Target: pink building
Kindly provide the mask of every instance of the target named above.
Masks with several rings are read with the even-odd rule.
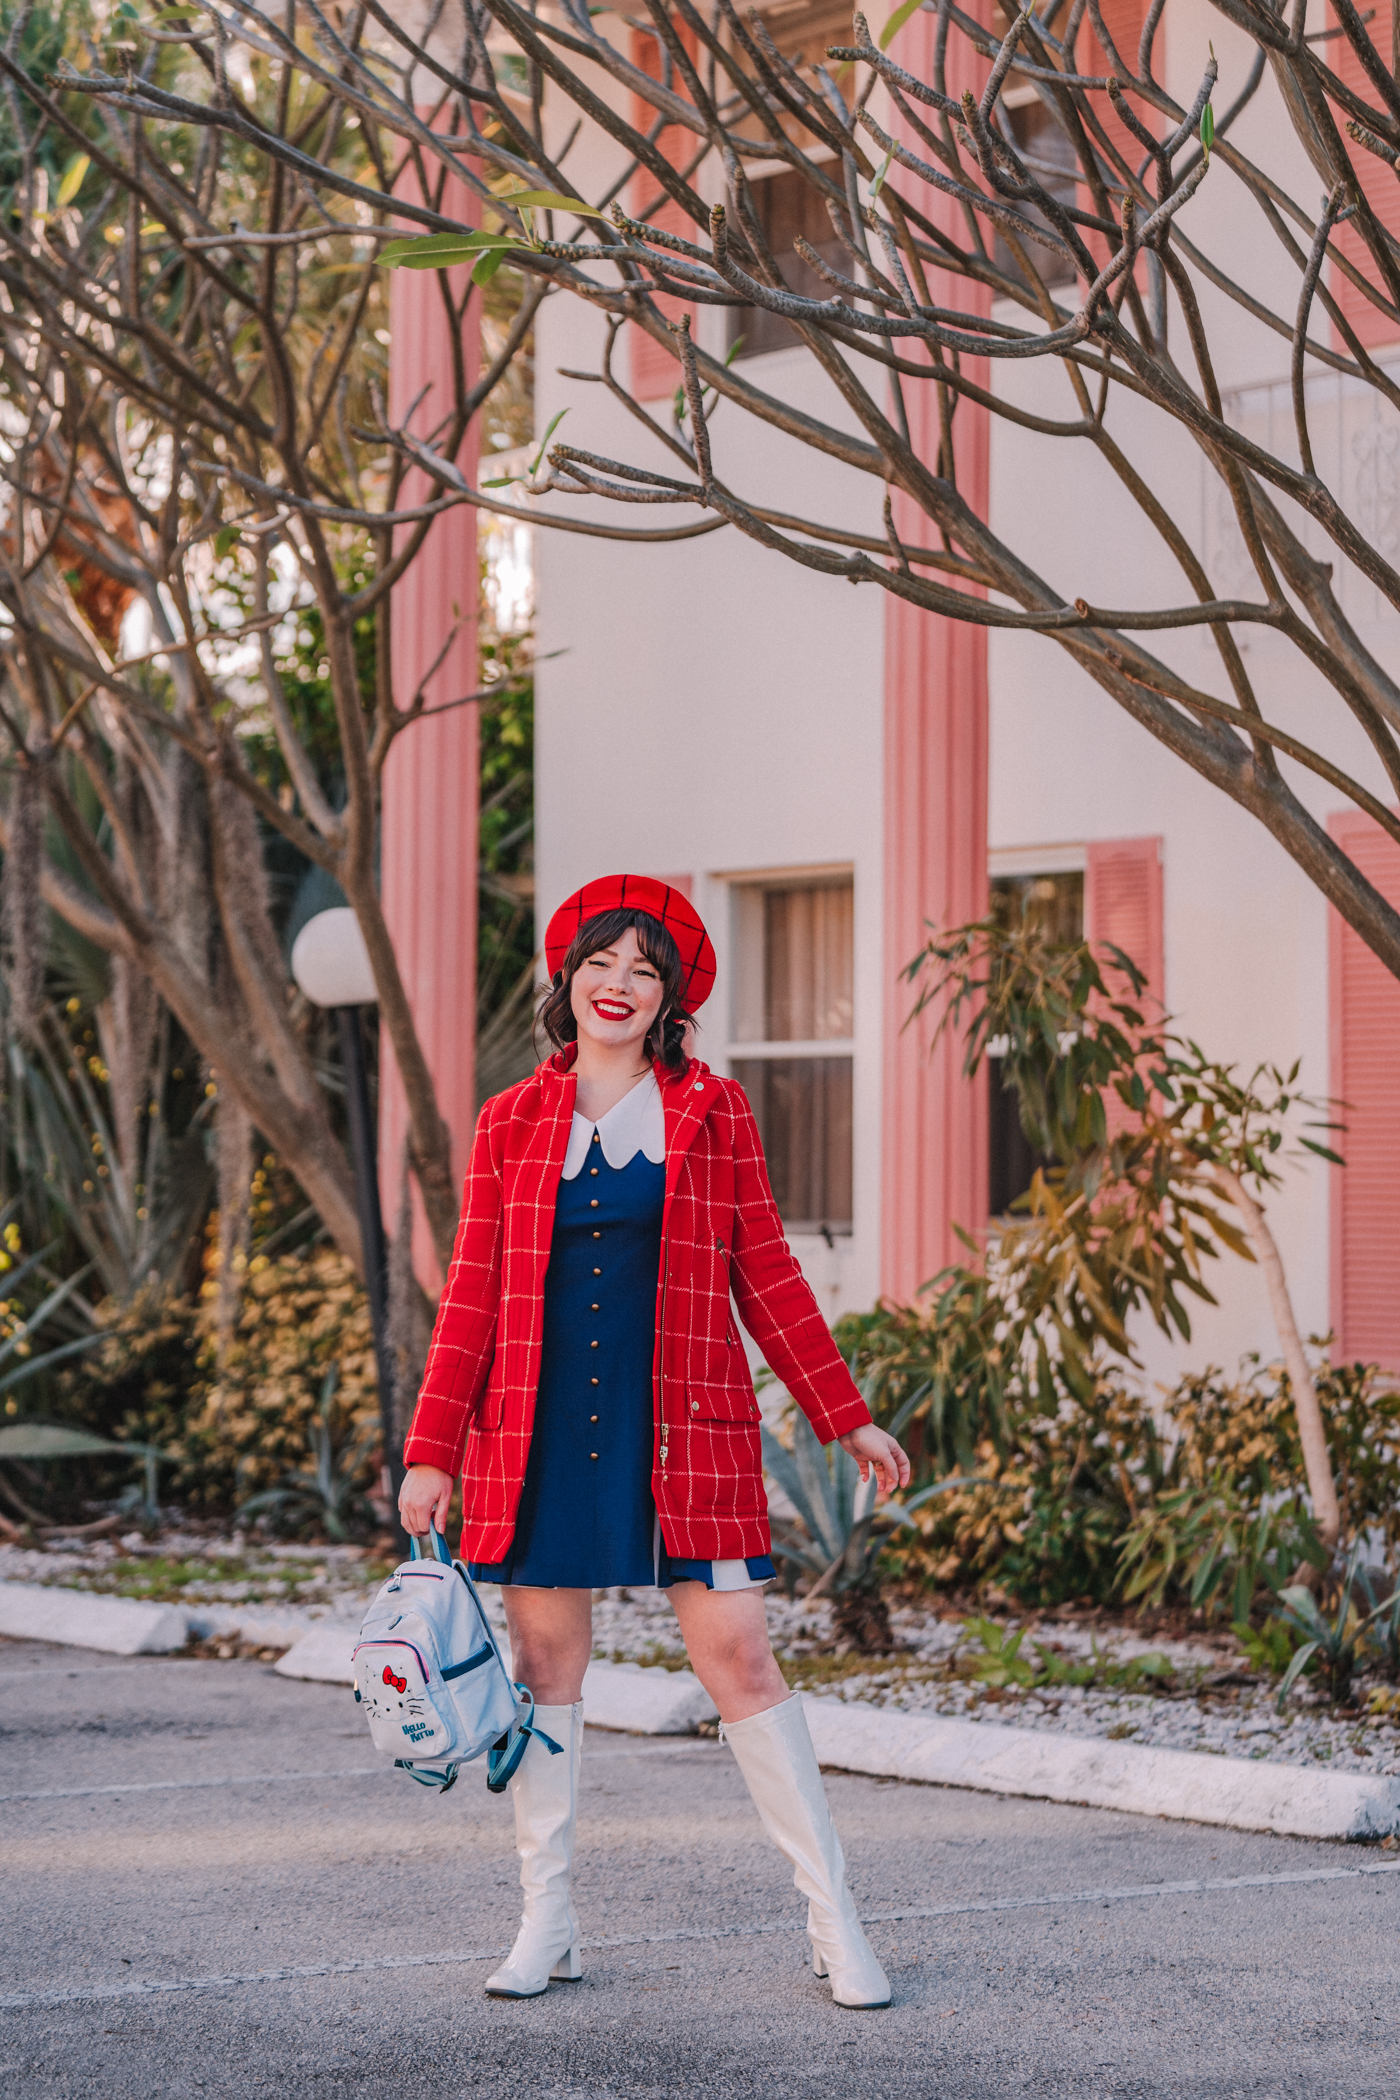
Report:
[[[913,1293],[1025,1182],[1018,1127],[997,1087],[969,1087],[946,1051],[930,1062],[899,973],[921,944],[923,925],[980,915],[992,885],[1031,886],[1063,926],[1132,951],[1165,1005],[1215,1056],[1303,1063],[1303,1084],[1351,1103],[1345,1171],[1297,1164],[1270,1209],[1305,1332],[1336,1330],[1344,1351],[1400,1361],[1400,1106],[1388,1052],[1400,1035],[1400,989],[1263,830],[1139,730],[1050,641],[952,624],[800,571],[728,532],[673,546],[629,547],[536,533],[540,668],[537,739],[539,920],[586,877],[626,866],[684,882],[712,928],[721,966],[698,1051],[745,1082],[759,1112],[789,1232],[830,1314]],[[1141,597],[1142,530],[1094,465],[963,405],[961,486],[1066,594],[1109,605]],[[723,406],[711,432],[719,471],[741,490],[878,533],[880,490]],[[599,389],[559,375],[596,366],[603,323],[583,305],[557,297],[538,322],[539,426],[567,407],[572,442],[651,465],[644,433]],[[1395,511],[1400,436],[1330,372],[1312,379],[1334,487],[1368,475],[1380,531]],[[1191,448],[1147,421],[1123,435],[1222,586],[1240,555]],[[1150,1370],[1276,1349],[1258,1274],[1231,1261],[1185,1355],[1144,1336]],[[1234,310],[1213,316],[1230,415],[1263,425],[1287,390],[1286,346]],[[847,413],[805,352],[765,315],[744,340],[745,369],[766,389],[840,424]],[[1178,96],[1213,38],[1226,97],[1249,57],[1217,12],[1189,0],[1173,9],[1164,72]],[[1400,850],[1317,781],[1302,789],[1319,819],[1342,829],[1371,877],[1400,900]],[[1266,84],[1236,136],[1300,195],[1317,187]],[[1303,666],[1261,630],[1250,661],[1279,721],[1307,720]],[[1400,674],[1400,622],[1350,576],[1347,611],[1378,658]],[[998,364],[988,383],[1031,408],[1063,412],[1058,367]],[[605,188],[612,146],[585,130],[568,165],[584,194]],[[633,347],[635,385],[659,401],[675,389],[675,367],[644,340]],[[1206,185],[1195,208],[1218,253],[1232,241],[1227,187]],[[1286,308],[1297,290],[1281,255],[1249,258],[1254,288]],[[770,11],[782,41],[827,40],[814,3]],[[1134,49],[1142,0],[1111,0],[1109,29]],[[904,62],[921,71],[933,17],[918,15],[902,33]],[[701,307],[693,325],[708,349],[725,350],[729,316]],[[797,208],[776,166],[766,189],[774,225]],[[1379,794],[1386,786],[1363,748],[1346,761]],[[1400,341],[1373,350],[1400,366]]]

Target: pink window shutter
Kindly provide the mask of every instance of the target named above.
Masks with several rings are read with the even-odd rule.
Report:
[[[1125,978],[1099,957],[1112,995],[1140,1005],[1149,1026],[1155,1026],[1163,1011],[1165,988],[1163,906],[1162,838],[1154,836],[1091,842],[1087,848],[1084,909],[1086,937],[1096,946],[1107,943],[1121,950],[1144,972],[1148,985],[1136,1001]],[[1107,1102],[1109,1135],[1116,1135],[1130,1114],[1114,1096]]]
[[[1394,342],[1400,335],[1400,325],[1379,309],[1334,265],[1328,264],[1329,287],[1341,312],[1363,345],[1374,346]],[[1327,20],[1333,34],[1323,49],[1325,61],[1346,87],[1363,97],[1376,93],[1361,61],[1346,35],[1337,33],[1338,21],[1334,7],[1327,8]],[[1386,287],[1374,259],[1353,221],[1336,228],[1332,245],[1362,276],[1384,294]],[[1400,233],[1400,183],[1385,181],[1367,183],[1368,202],[1385,231],[1393,235]],[[1335,120],[1344,124],[1352,113],[1341,104],[1333,102]],[[1386,31],[1373,23],[1371,32],[1380,49],[1385,49]],[[1330,330],[1332,343],[1345,352],[1345,341],[1333,322]],[[1320,312],[1313,324],[1315,334],[1323,334]],[[1363,168],[1369,157],[1362,152],[1357,158]]]
[[[1335,1142],[1347,1165],[1330,1170],[1331,1318],[1338,1354],[1400,1370],[1400,1100],[1396,1080],[1396,1053],[1400,1038],[1400,984],[1334,909],[1329,908],[1330,1092],[1343,1104],[1336,1112],[1347,1128]],[[1400,846],[1366,815],[1349,811],[1332,817],[1328,829],[1369,881],[1390,900],[1400,906]]]
[[[635,396],[642,401],[668,398],[682,382],[679,360],[638,326],[630,323],[624,332],[629,340],[630,379]],[[660,231],[693,241],[700,236],[683,208],[661,189],[656,177],[643,168],[637,171],[629,184],[627,208],[634,216],[643,216]],[[695,137],[679,124],[664,127],[656,142],[657,151],[673,168],[688,165],[694,154]],[[659,51],[654,35],[633,31],[631,56],[633,64],[656,80],[662,77]],[[693,333],[698,309],[694,304],[667,294],[658,294],[655,301],[664,318],[675,327],[683,313],[689,313]],[[632,97],[632,123],[644,133],[649,132],[655,112],[635,93]],[[683,23],[675,24],[686,50],[694,57],[697,47],[696,35]],[[677,72],[672,76],[676,93],[685,94],[684,78]]]
[[[1160,836],[1091,842],[1087,849],[1084,910],[1086,936],[1092,943],[1109,943],[1125,952],[1147,976],[1148,1015],[1155,1020],[1164,1002],[1165,975],[1164,962],[1162,844]]]

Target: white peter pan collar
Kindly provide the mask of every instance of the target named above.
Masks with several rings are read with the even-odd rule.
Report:
[[[663,1105],[655,1076],[652,1072],[618,1101],[595,1125],[575,1110],[562,1173],[563,1180],[574,1180],[582,1170],[596,1129],[604,1159],[613,1170],[624,1168],[640,1149],[652,1164],[665,1163],[665,1134]]]

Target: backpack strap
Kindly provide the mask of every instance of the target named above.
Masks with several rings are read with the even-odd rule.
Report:
[[[401,1759],[394,1759],[395,1768],[402,1770],[422,1786],[444,1793],[455,1785],[460,1767],[458,1763],[453,1763],[443,1771],[420,1771],[411,1762]]]
[[[503,1792],[519,1766],[532,1737],[540,1741],[552,1755],[562,1754],[562,1746],[533,1722],[534,1700],[529,1688],[517,1682],[515,1688],[525,1707],[525,1717],[495,1743],[487,1753],[487,1788],[494,1793]]]
[[[437,1527],[435,1523],[429,1527],[433,1549],[433,1557],[445,1565],[452,1566],[452,1557],[443,1533]],[[414,1561],[425,1558],[419,1537],[415,1534],[410,1536],[410,1558]]]

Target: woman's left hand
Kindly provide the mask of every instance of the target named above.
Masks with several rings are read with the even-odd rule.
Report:
[[[872,1464],[875,1470],[880,1493],[887,1495],[908,1484],[911,1474],[910,1460],[895,1438],[871,1422],[837,1439],[841,1446],[857,1462],[862,1482],[868,1479]]]

